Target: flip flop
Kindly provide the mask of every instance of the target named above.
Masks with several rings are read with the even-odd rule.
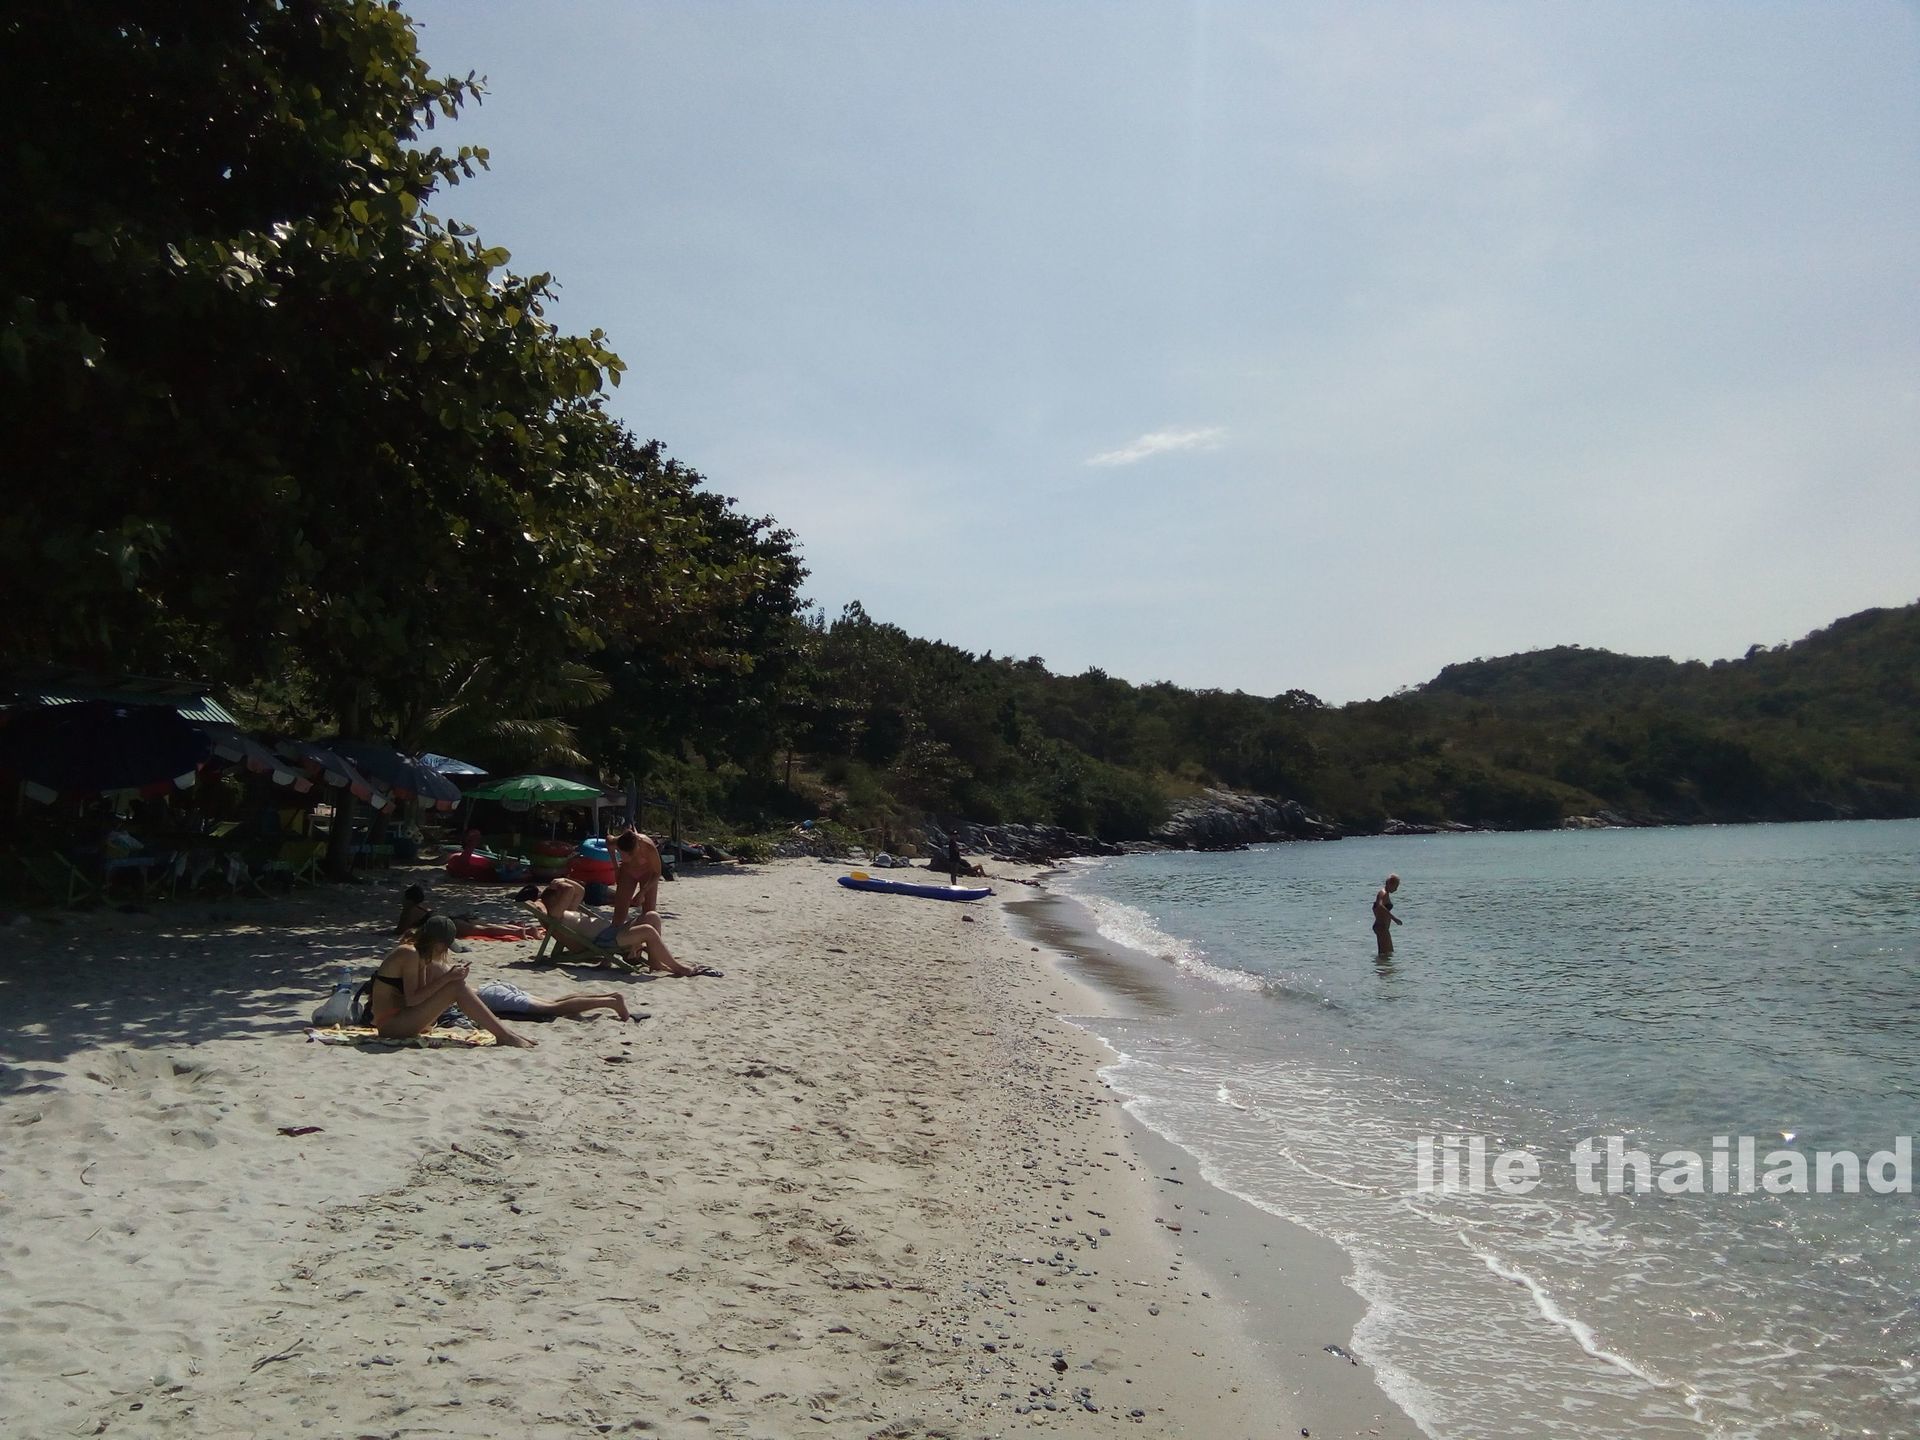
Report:
[[[724,978],[724,972],[709,966],[702,965],[695,968],[687,978]]]

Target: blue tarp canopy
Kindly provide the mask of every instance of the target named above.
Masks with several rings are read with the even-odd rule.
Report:
[[[79,700],[75,702],[21,706],[9,710],[0,726],[0,770],[18,781],[58,794],[80,794],[142,789],[167,782],[191,784],[197,765],[211,753],[209,738],[183,718],[174,706],[166,704],[124,705],[105,700]]]

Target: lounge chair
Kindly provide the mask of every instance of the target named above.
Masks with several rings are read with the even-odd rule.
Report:
[[[637,972],[645,971],[647,967],[616,946],[601,944],[596,935],[570,921],[549,914],[543,909],[530,903],[523,903],[521,908],[530,913],[544,929],[545,933],[534,959],[535,963],[557,963],[562,953],[591,956],[601,963],[609,963]]]
[[[18,857],[18,863],[34,886],[63,906],[74,907],[79,901],[103,898],[103,881],[89,875],[64,856],[55,851],[40,855],[23,855]]]
[[[325,840],[289,840],[282,843],[275,858],[265,863],[260,872],[264,875],[275,875],[283,877],[292,885],[311,885],[319,883],[321,863],[325,856],[326,844]]]

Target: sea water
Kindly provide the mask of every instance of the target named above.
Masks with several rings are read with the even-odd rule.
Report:
[[[1161,976],[1156,1003],[1122,1002],[1121,1017],[1085,1021],[1119,1053],[1107,1077],[1141,1121],[1194,1154],[1210,1181],[1341,1244],[1368,1309],[1354,1339],[1395,1399],[1433,1437],[1920,1435],[1920,1248],[1912,1193],[1766,1193],[1740,1193],[1739,1150],[1850,1153],[1895,1184],[1894,1144],[1920,1121],[1920,821],[1362,839],[1075,863],[1054,885],[1089,908],[1100,932]],[[1452,1184],[1421,1156],[1465,1159],[1469,1140],[1530,1157],[1539,1180],[1523,1193],[1469,1188],[1468,1165],[1456,1165]],[[1609,1141],[1649,1156],[1652,1188],[1628,1165],[1612,1190],[1603,1160],[1581,1176],[1575,1147]],[[1401,874],[1393,956],[1376,955],[1370,901],[1389,871]],[[1706,1193],[1686,1193],[1683,1157],[1683,1150],[1702,1156]]]

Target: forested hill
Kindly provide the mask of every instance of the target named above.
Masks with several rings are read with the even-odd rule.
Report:
[[[1705,664],[1565,647],[1449,666],[1415,693],[1326,713],[1325,743],[1364,776],[1360,794],[1346,797],[1356,819],[1374,805],[1403,818],[1539,825],[1600,808],[1634,816],[1686,821],[1905,815],[1920,811],[1920,605],[1852,615],[1789,646],[1755,647],[1742,659]],[[1397,725],[1407,739],[1403,759],[1392,759],[1390,734]]]
[[[805,683],[792,699],[790,739],[806,771],[854,818],[941,811],[979,821],[1048,821],[1116,840],[1144,836],[1178,797],[1210,783],[1298,800],[1353,831],[1397,821],[1522,828],[1552,827],[1583,816],[1678,822],[1920,815],[1920,606],[1862,612],[1794,643],[1711,664],[1625,656],[1570,646],[1449,666],[1424,686],[1384,699],[1331,708],[1302,690],[1271,697],[1128,683],[1100,672],[1055,676],[1039,661],[975,657],[874,621],[856,606],[831,625],[815,621]]]

